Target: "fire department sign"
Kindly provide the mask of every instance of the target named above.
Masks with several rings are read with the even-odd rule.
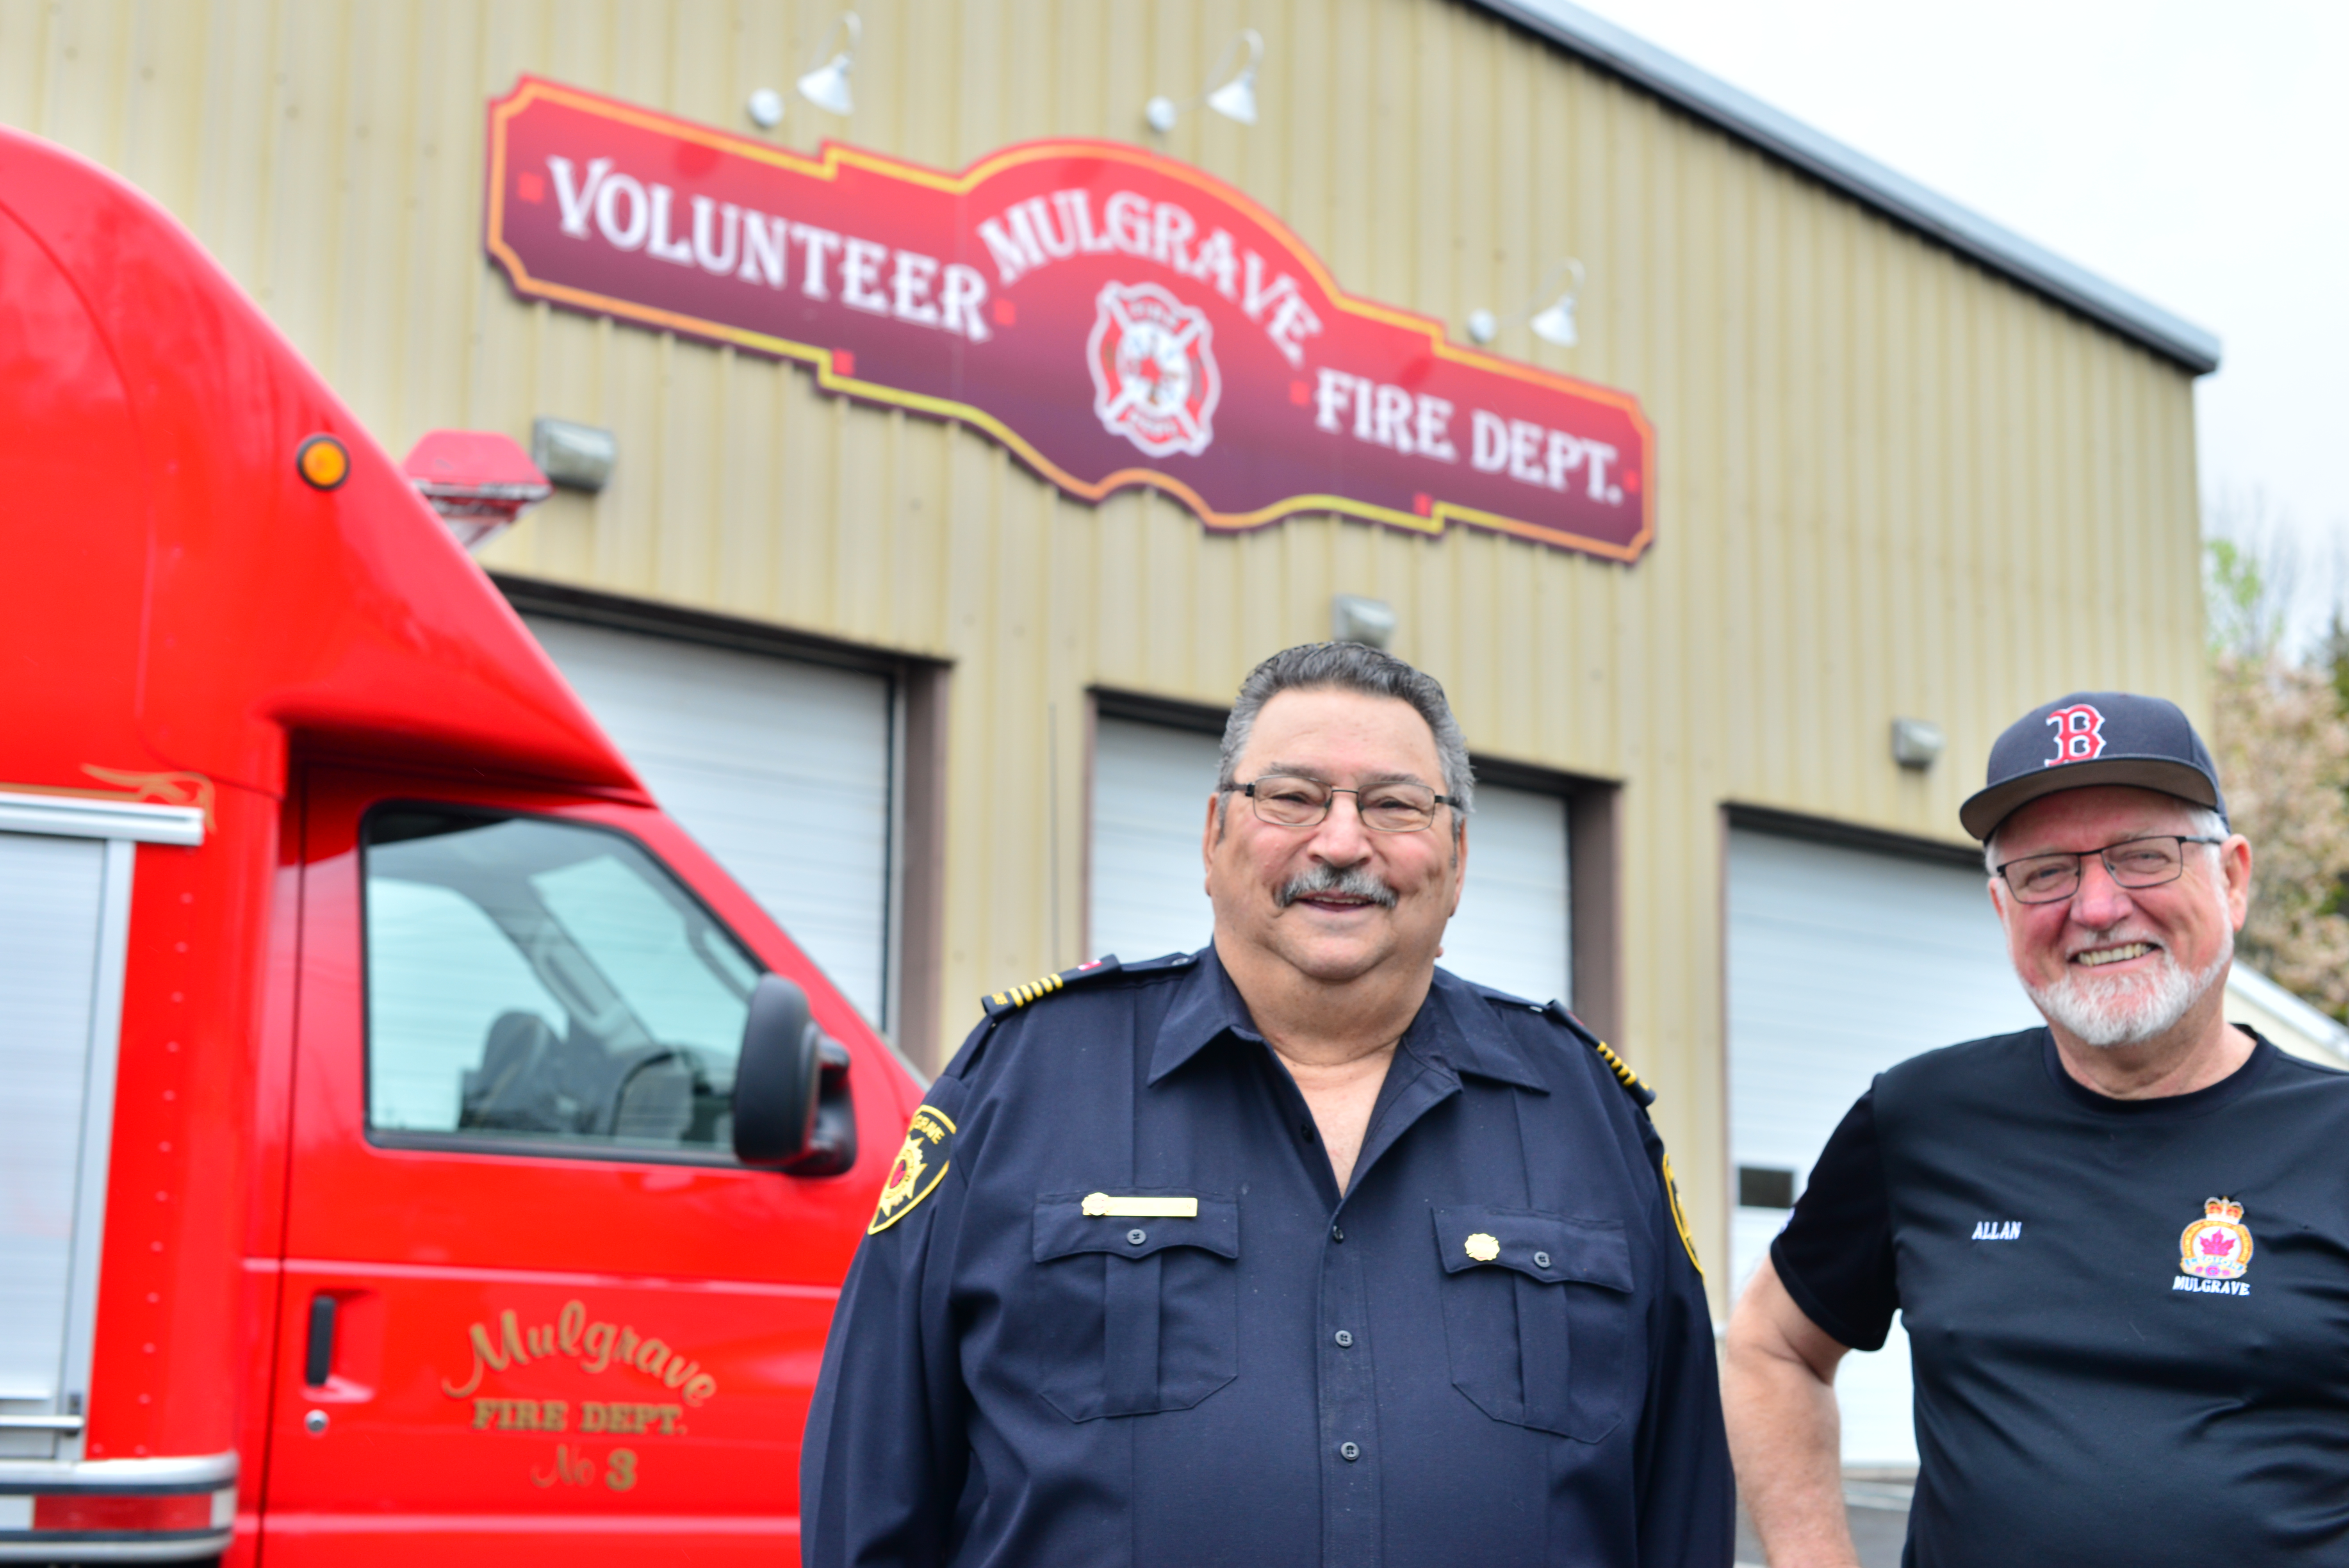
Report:
[[[1015,145],[952,175],[832,142],[812,157],[528,77],[489,108],[485,247],[520,295],[807,364],[826,391],[984,429],[1055,486],[1090,501],[1139,485],[1176,496],[1213,530],[1252,529],[1302,511],[1335,512],[1430,533],[1458,522],[1629,562],[1652,538],[1652,433],[1634,397],[1449,343],[1440,322],[1345,294],[1295,235],[1243,193],[1192,167],[1119,142],[1055,141]]]

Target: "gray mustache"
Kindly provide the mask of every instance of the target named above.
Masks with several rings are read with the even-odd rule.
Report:
[[[1359,865],[1340,871],[1322,863],[1290,879],[1278,889],[1278,903],[1284,908],[1305,897],[1321,894],[1337,894],[1364,898],[1390,910],[1396,905],[1397,896],[1392,889]]]

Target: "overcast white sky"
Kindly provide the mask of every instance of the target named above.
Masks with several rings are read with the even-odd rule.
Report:
[[[2237,0],[2225,5],[2153,0],[1971,0],[1964,6],[1899,0],[1578,0],[1580,5],[1930,187],[2221,336],[2223,366],[2198,386],[2200,471],[2206,503],[2261,493],[2299,547],[2304,585],[2294,615],[2303,630],[2323,622],[2349,557],[2349,5],[2338,0]]]

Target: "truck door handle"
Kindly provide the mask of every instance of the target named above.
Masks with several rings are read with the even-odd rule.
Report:
[[[335,1295],[320,1293],[314,1295],[310,1304],[304,1379],[310,1387],[323,1387],[332,1377],[338,1301]]]

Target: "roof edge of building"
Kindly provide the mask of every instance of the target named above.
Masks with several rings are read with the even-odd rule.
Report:
[[[2220,337],[1909,179],[1694,66],[1566,0],[1471,0],[1475,4],[1737,136],[1886,214],[2172,360],[2197,376],[2217,370],[2222,355]]]

